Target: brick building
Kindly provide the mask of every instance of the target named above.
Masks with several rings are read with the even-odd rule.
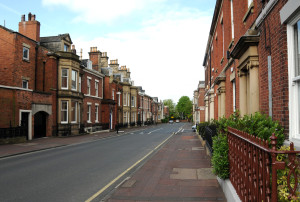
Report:
[[[253,0],[244,1],[230,0],[217,0],[206,49],[206,52],[203,64],[205,68],[205,85],[206,89],[205,100],[205,104],[208,116],[208,119],[216,119],[223,116],[227,117],[237,109],[240,111],[241,115],[252,114],[259,111],[272,117],[272,119],[280,122],[284,127],[288,139],[293,141],[300,147],[300,135],[299,90],[300,88],[298,75],[299,67],[299,58],[300,15],[299,10],[300,6],[300,2],[296,0],[284,0],[280,1],[276,0],[263,1]]]
[[[193,102],[193,120],[194,124],[200,123],[206,121],[206,115],[204,99],[205,93],[205,82],[203,81],[199,81],[198,87],[197,90],[194,91]]]
[[[52,102],[56,100],[57,79],[57,60],[58,56],[52,53],[46,48],[40,45],[40,24],[36,19],[35,15],[29,13],[27,22],[25,18],[24,14],[19,25],[19,32],[12,31],[4,27],[0,26],[0,71],[1,75],[0,82],[0,93],[1,97],[0,102],[0,128],[14,127],[22,124],[26,126],[27,130],[27,138],[30,139],[39,137],[52,136],[52,125],[56,123],[56,102]]]

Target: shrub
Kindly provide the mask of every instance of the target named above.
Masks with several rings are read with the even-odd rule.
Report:
[[[227,135],[221,133],[217,136],[213,137],[213,146],[214,150],[212,158],[213,172],[215,174],[221,178],[222,179],[227,179],[229,176],[229,167],[228,154],[228,150]]]
[[[202,138],[204,138],[205,128],[207,126],[211,123],[207,122],[201,122],[203,123],[199,123],[197,126],[197,130],[199,134]]]
[[[232,127],[263,139],[270,141],[270,137],[274,132],[277,137],[277,146],[278,148],[283,145],[284,139],[283,129],[276,120],[275,122],[269,117],[258,112],[251,116],[246,115],[241,118],[239,112],[237,111],[228,118],[221,118],[218,120],[214,120],[213,123],[216,124],[218,136],[213,138],[213,151],[212,164],[215,171],[214,171],[220,178],[224,179],[228,178],[229,174],[229,170],[228,149],[227,136],[225,142],[225,137],[228,131],[228,126]],[[225,151],[225,143],[227,146],[226,154],[220,155],[218,151]]]

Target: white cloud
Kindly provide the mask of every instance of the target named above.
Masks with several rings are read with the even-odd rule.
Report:
[[[85,1],[79,0],[43,0],[42,3],[45,6],[65,6],[74,12],[78,14],[74,19],[75,22],[98,23],[97,22],[109,23],[123,16],[129,15],[131,12],[143,9],[154,6],[157,3],[165,1],[163,0],[83,0]]]
[[[137,31],[131,31],[115,33],[110,33],[105,36],[89,40],[83,38],[73,39],[77,48],[83,48],[85,58],[88,57],[87,53],[92,46],[97,46],[100,51],[107,52],[110,59],[119,59],[120,65],[126,65],[131,71],[131,78],[135,81],[135,85],[141,85],[148,95],[162,99],[166,99],[171,98],[176,103],[181,96],[185,95],[192,97],[193,92],[197,87],[199,80],[204,80],[204,73],[202,64],[211,21],[211,16],[194,9],[183,9],[180,11],[168,11],[155,17],[144,23],[144,27]]]

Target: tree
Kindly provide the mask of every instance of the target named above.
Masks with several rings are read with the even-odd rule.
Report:
[[[177,110],[179,114],[181,118],[182,119],[186,119],[192,112],[192,102],[188,96],[182,96],[179,100],[176,106],[176,112]]]
[[[168,106],[169,108],[169,116],[171,117],[176,115],[175,108],[175,104],[172,99],[168,99],[163,101],[164,106]]]

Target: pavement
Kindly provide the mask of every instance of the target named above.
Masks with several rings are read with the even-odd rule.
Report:
[[[172,136],[148,161],[129,177],[118,186],[102,201],[113,202],[131,202],[136,201],[140,202],[153,201],[166,201],[170,202],[175,201],[227,201],[225,196],[215,176],[212,172],[210,157],[206,153],[205,149],[202,145],[196,133],[191,130],[190,124],[187,124],[182,131]],[[79,136],[60,138],[54,137],[35,139],[25,143],[5,145],[0,145],[0,158],[22,154],[47,149],[92,141],[119,135],[123,135],[134,130],[141,130],[141,128],[133,128],[129,129],[125,129],[123,133],[110,132],[108,131],[104,132]]]

